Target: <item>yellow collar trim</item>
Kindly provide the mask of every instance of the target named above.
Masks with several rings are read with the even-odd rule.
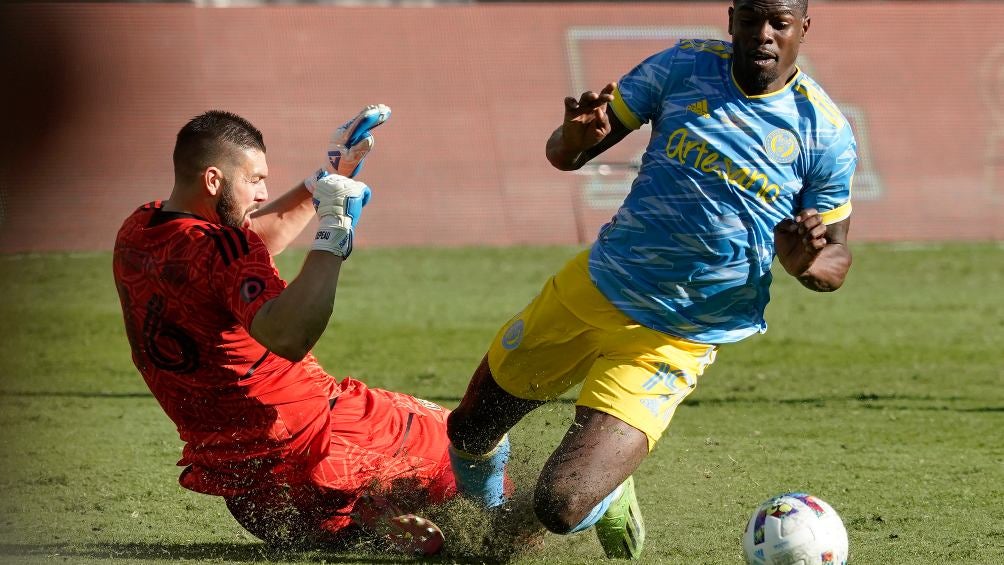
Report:
[[[800,68],[796,65],[795,67],[796,71],[790,79],[782,87],[775,91],[757,95],[747,95],[735,78],[734,73],[734,64],[730,66],[730,76],[733,83],[742,95],[748,99],[762,99],[774,96],[782,93],[789,89],[802,73]]]

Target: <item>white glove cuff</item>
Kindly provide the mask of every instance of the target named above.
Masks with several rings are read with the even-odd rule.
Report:
[[[317,185],[317,181],[330,174],[324,167],[321,167],[312,174],[304,179],[304,185],[310,194],[313,195]]]
[[[347,259],[352,250],[353,232],[350,219],[343,216],[325,215],[320,220],[311,249],[326,251]]]

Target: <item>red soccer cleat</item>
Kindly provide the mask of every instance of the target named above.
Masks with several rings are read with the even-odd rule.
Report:
[[[367,494],[358,502],[352,515],[354,521],[367,530],[373,533],[399,551],[403,553],[429,556],[437,554],[442,548],[445,541],[443,533],[435,523],[418,515],[403,512],[393,504],[382,498]]]

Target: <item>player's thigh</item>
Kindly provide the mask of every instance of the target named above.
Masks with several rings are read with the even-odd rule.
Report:
[[[456,491],[454,476],[451,468],[448,450],[450,443],[446,432],[449,410],[426,400],[395,392],[373,389],[376,397],[382,397],[404,421],[404,429],[395,438],[398,443],[384,462],[385,466],[381,474],[381,484],[399,504],[408,504],[407,498],[413,495],[415,504],[440,502],[454,495]]]
[[[518,398],[543,401],[552,400],[582,381],[598,352],[593,327],[571,312],[560,300],[554,276],[546,283],[538,296],[521,312],[504,325],[491,343],[488,354],[488,363],[495,382],[506,392]]]
[[[449,411],[439,405],[404,394],[372,388],[352,379],[345,379],[342,384],[345,390],[335,403],[331,413],[331,438],[328,455],[314,469],[311,476],[313,483],[323,488],[362,494],[374,490],[413,489],[422,497],[443,498],[450,487],[448,451],[449,441],[446,435],[446,421]]]
[[[643,432],[648,438],[649,450],[653,447],[670,423],[676,408],[696,387],[698,378],[714,359],[716,351],[715,346],[686,341],[637,325],[631,325],[610,333],[604,339],[601,347],[602,353],[589,370],[577,403],[614,416]]]

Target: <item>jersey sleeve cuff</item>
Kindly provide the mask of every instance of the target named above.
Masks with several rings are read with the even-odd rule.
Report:
[[[642,124],[641,120],[630,110],[621,95],[619,88],[615,88],[614,93],[614,98],[610,104],[611,109],[622,124],[632,130],[638,130]]]
[[[832,210],[820,213],[821,219],[825,225],[833,224],[845,220],[851,215],[852,207],[850,202],[848,202]]]

